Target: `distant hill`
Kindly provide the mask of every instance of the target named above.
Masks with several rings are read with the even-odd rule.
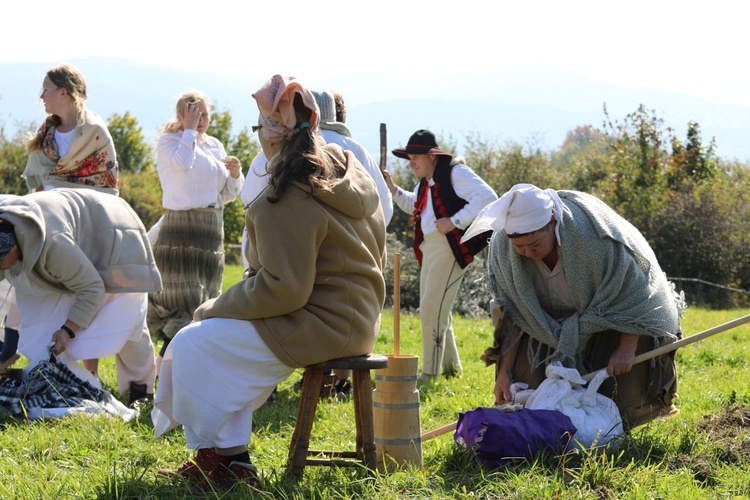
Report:
[[[604,119],[603,106],[606,102],[611,119],[619,120],[642,104],[655,111],[684,139],[687,122],[698,121],[705,143],[716,137],[719,156],[750,162],[750,107],[718,103],[659,90],[631,87],[595,81],[554,68],[528,66],[514,68],[490,75],[467,75],[466,81],[454,78],[454,82],[442,85],[439,96],[436,89],[430,89],[429,97],[401,99],[380,98],[370,90],[360,89],[355,82],[341,79],[338,86],[326,85],[342,92],[347,103],[348,123],[355,137],[378,159],[379,155],[379,124],[386,123],[388,133],[388,149],[403,146],[413,132],[420,128],[429,128],[441,137],[456,143],[460,154],[467,134],[476,134],[486,141],[502,144],[508,141],[534,144],[549,150],[562,144],[566,133],[579,125],[601,126]],[[138,120],[148,140],[155,140],[159,126],[172,116],[176,95],[195,87],[207,93],[219,108],[231,111],[236,129],[255,124],[258,111],[250,95],[264,79],[240,78],[148,66],[120,60],[88,59],[74,62],[86,75],[90,95],[86,106],[106,118],[113,113],[131,112]],[[48,64],[0,64],[0,126],[4,127],[6,136],[12,135],[20,123],[38,122],[45,116],[37,97]]]

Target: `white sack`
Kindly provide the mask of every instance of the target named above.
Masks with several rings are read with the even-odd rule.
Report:
[[[578,430],[571,442],[582,448],[604,445],[624,433],[621,416],[614,401],[597,392],[601,384],[608,376],[605,370],[600,371],[585,387],[586,382],[575,368],[564,368],[558,361],[548,365],[545,373],[547,377],[526,401],[525,408],[536,409],[558,410],[569,417]]]

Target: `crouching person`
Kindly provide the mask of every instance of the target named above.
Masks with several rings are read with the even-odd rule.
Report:
[[[513,381],[526,382],[533,390],[545,379],[545,365],[556,359],[576,368],[583,374],[603,368],[612,376],[601,385],[600,392],[614,400],[620,410],[625,430],[659,417],[678,413],[672,401],[676,394],[677,378],[673,352],[639,364],[632,364],[636,355],[680,339],[680,313],[685,308],[683,296],[677,294],[661,269],[651,248],[638,230],[599,199],[581,192],[544,190],[529,184],[518,184],[483,211],[464,237],[492,228],[496,231],[491,240],[488,262],[488,277],[495,305],[504,309],[505,317],[516,327],[496,330],[496,341],[499,346],[499,364],[494,392],[498,405],[511,401],[510,386]]]
[[[153,393],[156,372],[153,346],[146,326],[147,292],[161,290],[161,280],[152,255],[144,226],[138,216],[123,199],[93,190],[60,188],[21,196],[7,195],[0,197],[0,275],[14,286],[20,317],[18,350],[34,364],[48,356],[50,349],[77,374],[76,361],[115,355],[119,392],[134,401]],[[100,383],[92,375],[90,381],[96,386]]]

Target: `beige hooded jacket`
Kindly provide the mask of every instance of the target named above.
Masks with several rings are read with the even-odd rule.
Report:
[[[32,193],[24,196],[7,195],[0,197],[0,218],[12,223],[23,259],[0,275],[16,286],[30,287],[34,290],[76,294],[76,301],[67,319],[82,327],[87,327],[97,313],[106,293],[121,293],[157,291],[161,289],[161,277],[155,264],[144,226],[132,208],[121,198],[90,189],[59,188],[55,190]],[[20,283],[16,278],[25,272],[30,280]]]
[[[310,195],[308,186],[292,183],[277,203],[270,203],[264,191],[250,205],[245,216],[249,242],[246,258],[250,264],[244,278],[217,298],[206,302],[195,313],[195,320],[217,317],[251,320],[266,344],[281,361],[291,367],[299,367],[339,357],[364,355],[372,351],[379,326],[379,320],[385,296],[385,284],[382,271],[385,260],[386,240],[384,217],[375,183],[353,154],[335,145],[326,145],[325,149],[331,157],[347,168],[344,176],[330,191],[316,190]]]

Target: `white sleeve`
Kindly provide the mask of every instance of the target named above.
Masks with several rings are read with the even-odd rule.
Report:
[[[490,186],[467,166],[463,164],[456,164],[451,171],[451,179],[453,187],[457,195],[468,202],[462,209],[457,212],[450,218],[454,225],[460,229],[466,229],[472,223],[474,219],[483,208],[497,199],[497,195]]]
[[[393,199],[397,206],[403,211],[407,213],[412,214],[416,203],[419,185],[418,183],[413,192],[409,192],[399,187],[396,192],[393,196]]]
[[[394,213],[392,196],[378,165],[372,155],[362,147],[361,151],[355,152],[357,157],[375,182],[385,217],[386,227],[389,223]]]
[[[262,149],[252,161],[245,179],[240,196],[244,207],[254,200],[268,185],[268,174],[266,170],[267,159]]]
[[[162,169],[166,168],[181,171],[189,170],[192,166],[195,158],[195,143],[197,136],[197,131],[190,129],[186,129],[179,133],[168,133],[161,136],[158,141],[157,148],[157,162],[158,168]]]

